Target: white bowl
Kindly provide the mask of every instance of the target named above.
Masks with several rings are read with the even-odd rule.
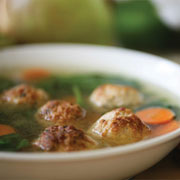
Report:
[[[106,148],[98,150],[67,153],[14,153],[0,152],[0,179],[5,180],[31,180],[29,179],[38,180],[67,180],[102,180],[122,179],[130,177],[152,166],[168,154],[180,141],[180,129],[179,129],[168,134],[148,140],[128,145],[110,148]],[[0,53],[0,68],[25,67],[31,67],[38,66],[61,71],[85,72],[99,72],[115,74],[124,74],[137,79],[155,84],[169,91],[179,98],[180,96],[180,66],[176,64],[158,57],[151,55],[134,51],[119,48],[81,45],[70,45],[66,44],[60,45],[54,45],[38,45],[24,46],[1,50]]]

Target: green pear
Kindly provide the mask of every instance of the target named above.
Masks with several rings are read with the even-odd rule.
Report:
[[[108,44],[112,44],[113,42],[112,14],[109,7],[104,0],[6,0],[6,11],[8,17],[7,19],[6,26],[3,31],[5,34],[10,36],[16,39],[17,41],[25,43],[44,42],[80,42],[87,43]],[[3,26],[0,21],[0,27],[4,27]]]

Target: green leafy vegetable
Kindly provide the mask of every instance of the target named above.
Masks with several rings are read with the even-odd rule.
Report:
[[[7,124],[13,127],[19,132],[21,132],[21,135],[26,138],[32,140],[41,132],[43,127],[39,124],[35,117],[35,112],[36,114],[37,109],[27,108],[23,107],[21,108],[19,107],[17,108],[5,105],[0,105],[0,124]]]
[[[67,95],[72,95],[74,94],[73,89],[74,86],[76,86],[84,93],[81,95],[86,95],[91,93],[97,86],[107,83],[117,84],[128,85],[138,89],[140,88],[140,84],[135,81],[127,79],[127,78],[116,76],[98,75],[94,75],[88,74],[90,75],[81,75],[63,76],[59,77],[53,76],[47,79],[39,81],[40,82],[33,84],[37,87],[41,88],[45,90],[50,94],[52,98],[60,98]]]
[[[1,92],[9,88],[14,86],[15,84],[13,81],[5,77],[1,76],[0,79],[0,83],[1,81],[0,86],[0,92]]]
[[[83,98],[82,94],[79,87],[77,86],[73,86],[73,91],[76,98],[76,100],[77,104],[78,104],[82,107],[86,107],[86,105]]]
[[[16,151],[21,150],[21,149],[26,147],[29,146],[29,143],[27,139],[25,139],[18,134],[10,134],[8,135],[0,136],[0,151]]]
[[[135,109],[136,112],[141,110],[144,109],[151,107],[157,107],[170,108],[171,106],[170,105],[160,101],[153,101],[155,102],[148,103],[141,106]]]
[[[162,22],[154,6],[150,0],[132,0],[128,1],[118,1],[115,10],[115,23],[117,34],[117,38],[124,46],[139,49],[148,49],[148,50],[152,48],[158,49],[173,46],[174,38],[178,38],[178,35],[177,35]]]

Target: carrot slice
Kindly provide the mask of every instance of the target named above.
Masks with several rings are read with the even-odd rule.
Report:
[[[0,125],[0,136],[7,135],[7,134],[11,134],[15,133],[15,129],[12,127],[7,125],[1,124]]]
[[[154,129],[153,134],[153,136],[159,136],[165,134],[166,134],[175,130],[179,128],[180,128],[180,124],[176,121],[175,120],[171,121],[158,127]]]
[[[150,108],[144,109],[143,110],[136,112],[136,114],[140,119],[146,123],[154,125],[155,124],[161,124],[166,123],[170,121],[175,117],[175,113],[172,111],[166,108],[154,107]]]
[[[48,77],[49,77],[50,73],[50,72],[47,71],[47,70],[39,68],[34,68],[26,70],[23,72],[22,78],[27,81],[37,80],[42,79]]]

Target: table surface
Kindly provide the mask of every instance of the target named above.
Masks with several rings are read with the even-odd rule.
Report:
[[[174,156],[174,151],[173,151],[165,158],[157,164],[151,168],[141,173],[133,178],[131,179],[134,180],[180,180],[180,161],[179,163],[175,161]],[[180,151],[179,152],[180,154]]]
[[[166,157],[157,164],[151,168],[141,173],[133,178],[131,179],[136,180],[174,180],[180,180],[180,159],[175,159],[174,158],[175,152],[177,152],[178,151],[173,151]],[[167,53],[161,52],[157,53],[151,52],[154,54],[158,55],[162,57],[168,58],[168,59],[180,64],[180,49],[178,53],[178,51],[170,52],[165,52]],[[178,152],[180,157],[180,150]],[[179,160],[179,162],[177,162],[178,160]]]

